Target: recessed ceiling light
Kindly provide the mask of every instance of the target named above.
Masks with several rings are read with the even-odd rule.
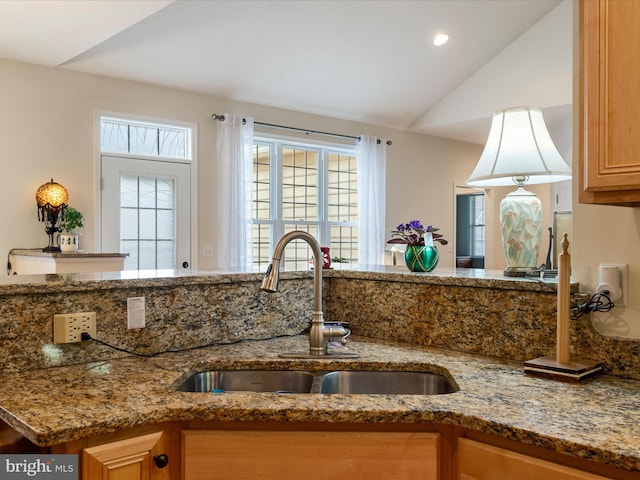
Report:
[[[445,44],[449,39],[449,35],[445,33],[440,33],[435,36],[433,43],[436,46],[440,46]]]

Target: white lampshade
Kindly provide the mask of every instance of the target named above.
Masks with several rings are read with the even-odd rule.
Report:
[[[514,184],[513,177],[528,177],[527,184],[551,183],[571,179],[571,169],[560,155],[553,143],[548,132],[540,109],[531,107],[518,107],[497,111],[494,115],[488,139],[479,161],[466,184],[473,186],[506,186]]]
[[[564,161],[555,147],[548,132],[540,109],[529,107],[519,107],[501,110],[495,113],[486,145],[476,167],[467,181],[467,185],[483,187],[517,185],[517,190],[506,195],[500,205],[500,220],[503,248],[507,266],[503,274],[510,276],[524,276],[537,271],[542,227],[542,203],[534,194],[523,189],[525,183],[532,184],[549,183],[571,179],[571,169]]]

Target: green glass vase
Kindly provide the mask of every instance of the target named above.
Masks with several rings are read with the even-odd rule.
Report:
[[[417,246],[407,245],[405,252],[405,263],[409,270],[413,272],[431,272],[438,265],[439,255],[437,248],[434,246]]]

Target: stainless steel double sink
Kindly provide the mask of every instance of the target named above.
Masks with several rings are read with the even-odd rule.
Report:
[[[177,387],[177,391],[217,393],[238,392],[310,393],[331,394],[393,394],[416,395],[432,395],[452,393],[458,391],[457,385],[442,374],[429,372],[385,371],[342,371],[316,372],[292,370],[275,371],[271,370],[214,370],[194,374]]]

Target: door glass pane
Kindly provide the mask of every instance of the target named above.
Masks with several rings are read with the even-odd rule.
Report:
[[[174,209],[174,188],[172,179],[157,179],[157,208]]]
[[[121,207],[132,207],[137,208],[138,204],[138,177],[134,176],[123,175],[121,178]]]
[[[150,177],[138,177],[138,187],[139,189],[138,206],[142,208],[156,208],[156,178]]]
[[[138,238],[138,209],[130,207],[121,207],[121,238],[123,241]]]
[[[134,270],[138,268],[139,259],[138,256],[138,244],[137,240],[121,240],[121,251],[129,253],[129,256],[125,258],[124,267],[125,270]]]
[[[157,269],[170,269],[174,268],[175,262],[173,255],[175,250],[174,243],[171,239],[167,241],[157,241],[157,254],[158,262]]]
[[[173,240],[174,236],[174,210],[157,210],[157,238],[163,240]]]
[[[157,269],[156,258],[156,242],[147,240],[140,240],[138,243],[139,261],[139,265],[138,269]]]
[[[175,187],[175,181],[171,179],[145,176],[121,176],[121,207],[120,211],[121,225],[121,231],[120,240],[121,250],[130,254],[125,263],[125,269],[158,269],[175,268],[175,209],[174,205]],[[161,203],[166,208],[158,208]]]
[[[147,240],[154,239],[156,238],[156,211],[152,209],[139,209],[139,238]]]

